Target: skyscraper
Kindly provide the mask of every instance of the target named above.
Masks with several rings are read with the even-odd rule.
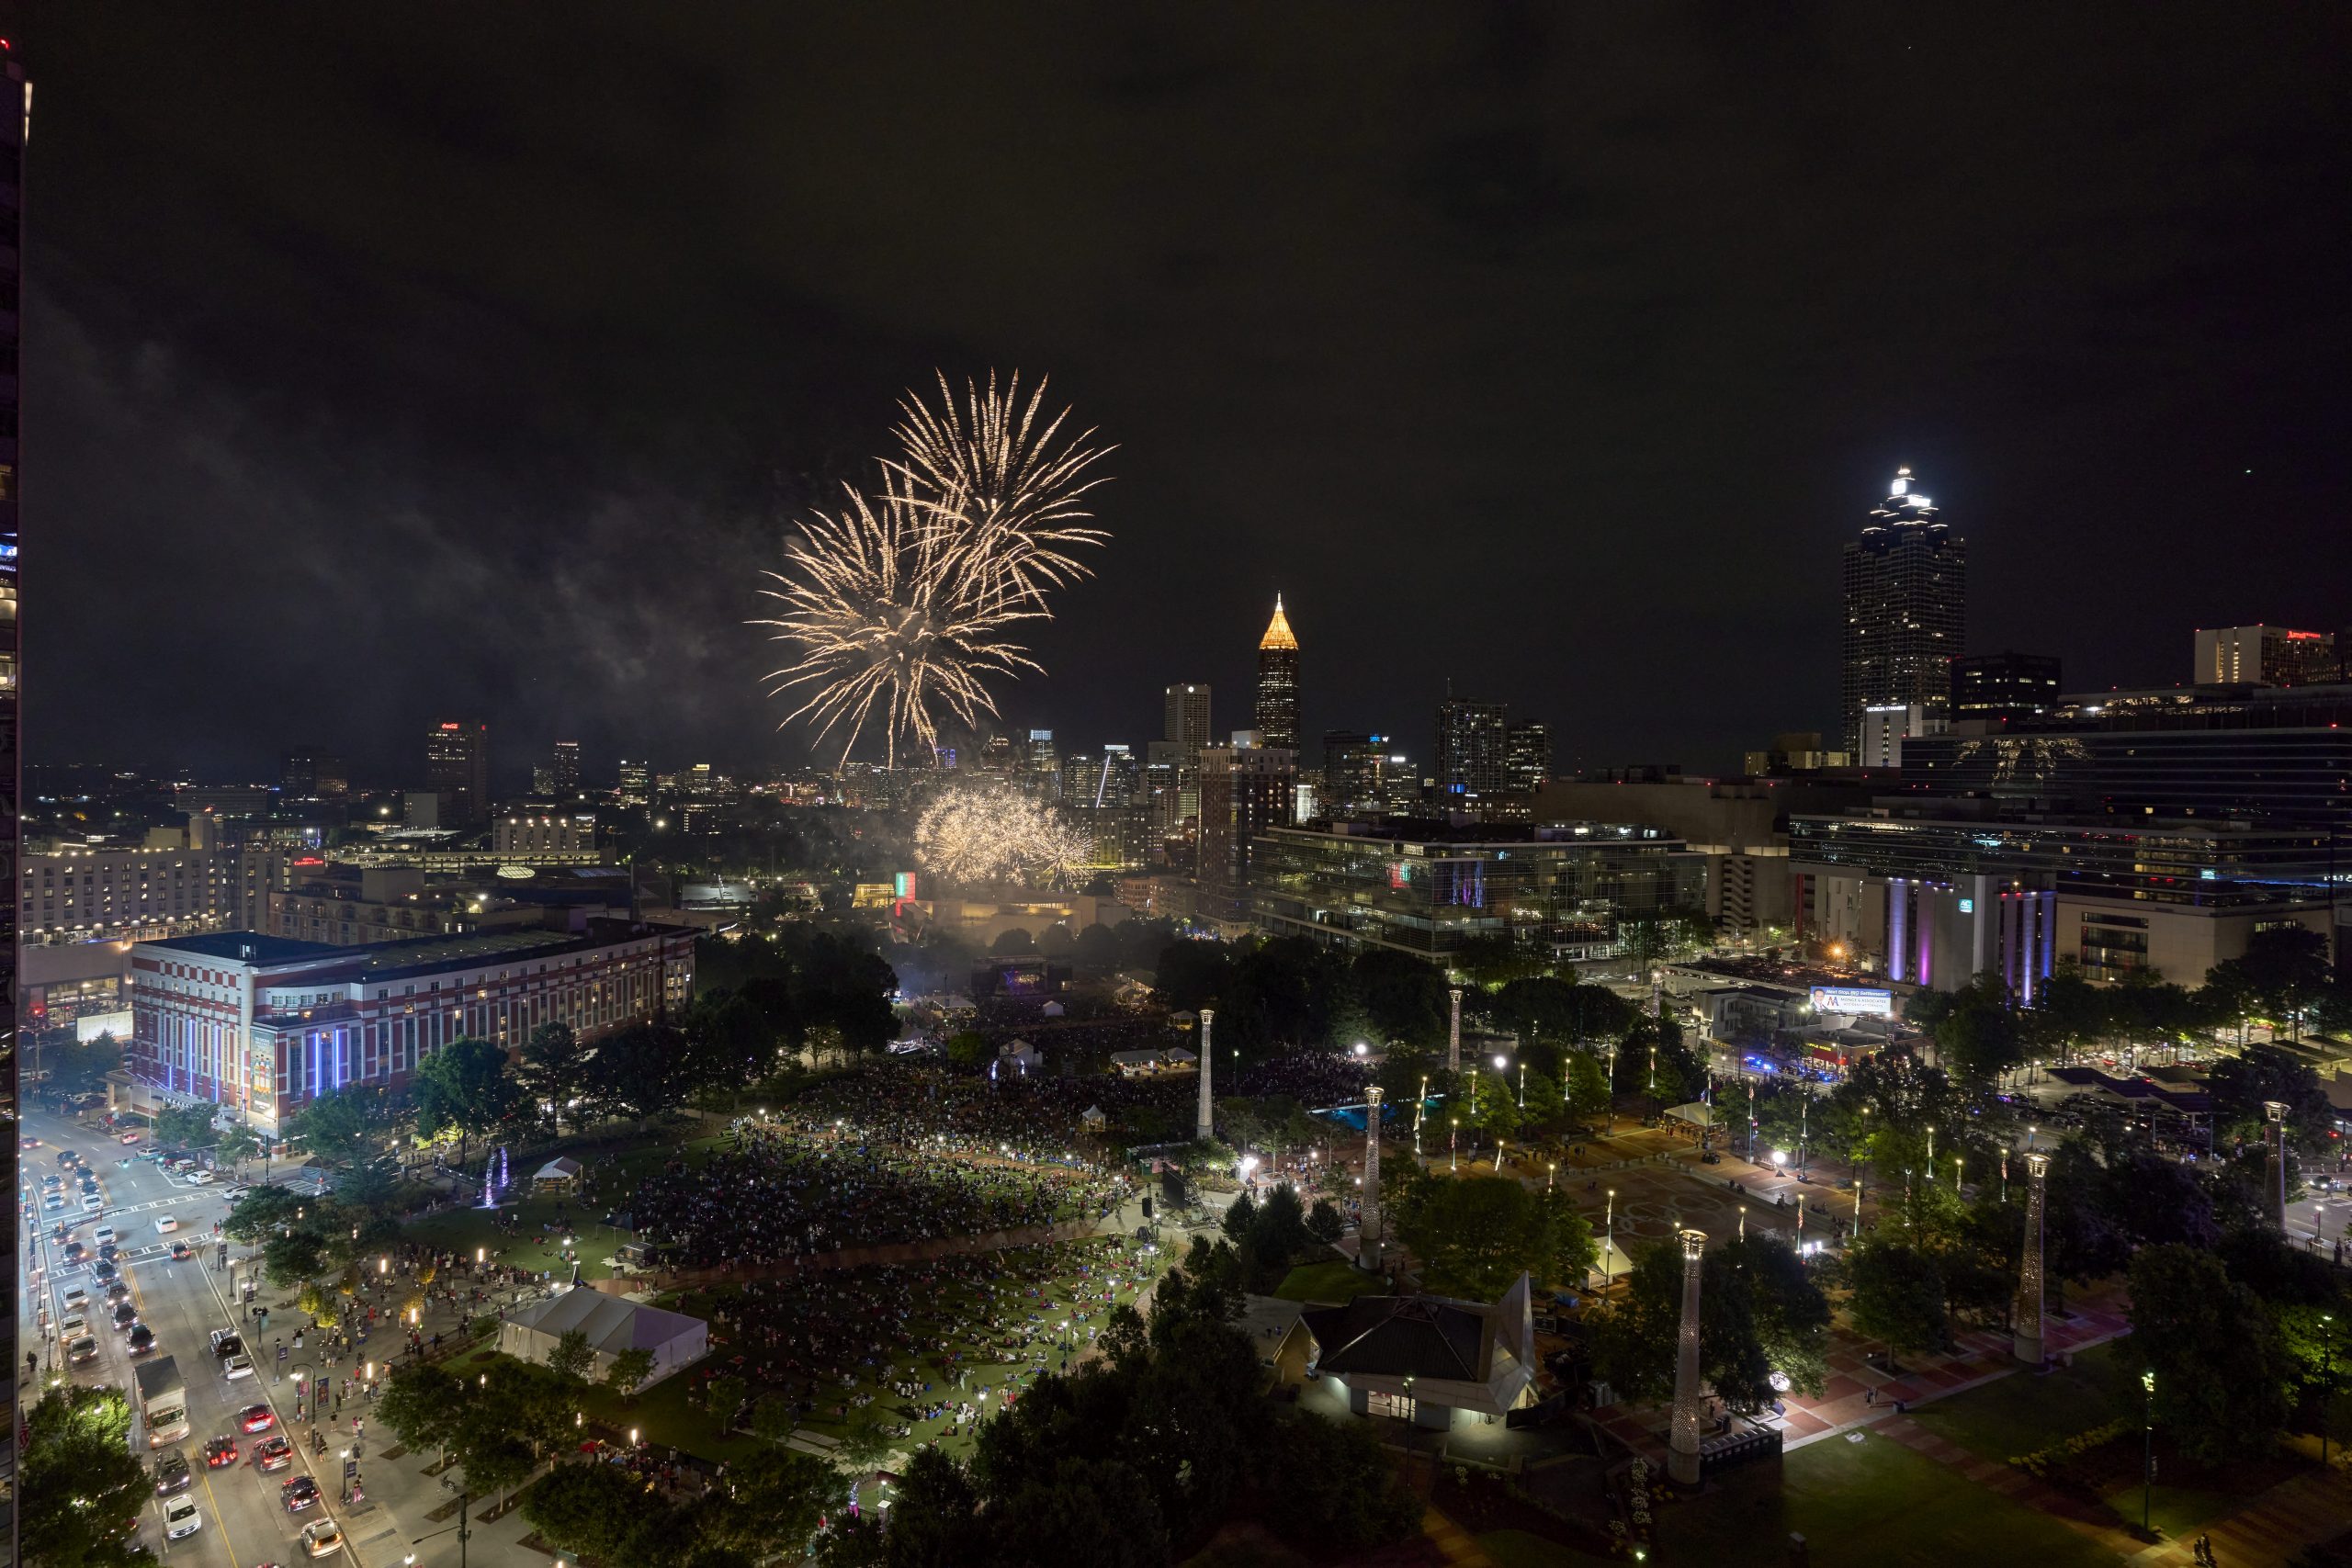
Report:
[[[342,758],[314,748],[303,747],[288,750],[280,757],[279,786],[282,796],[288,799],[339,799],[348,795],[349,773]]]
[[[1953,536],[1928,497],[1912,491],[1913,475],[1905,467],[1898,470],[1889,495],[1873,509],[1860,538],[1845,546],[1843,565],[1845,605],[1841,706],[1845,749],[1849,754],[1860,750],[1864,711],[1874,706],[1917,705],[1934,733],[1949,719],[1951,660],[1961,652],[1965,623],[1965,541]]]
[[[11,53],[0,59],[0,873],[7,891],[7,908],[0,922],[0,1048],[12,1053],[17,1035],[18,996],[17,959],[20,906],[18,583],[18,349],[23,141],[29,116],[29,91],[21,64]],[[0,1264],[0,1280],[15,1285],[13,1271]],[[0,1053],[0,1071],[11,1066]]]
[[[1551,775],[1552,759],[1548,727],[1539,722],[1509,726],[1506,734],[1506,786],[1510,793],[1532,795]]]
[[[1211,747],[1201,752],[1200,829],[1196,880],[1201,890],[1201,913],[1214,919],[1233,920],[1246,914],[1250,873],[1257,838],[1271,829],[1291,822],[1297,773],[1295,751],[1288,749]]]
[[[489,808],[489,743],[487,725],[443,721],[428,732],[426,739],[426,789],[445,797],[446,806],[440,819],[445,825],[475,826],[486,819]]]
[[[1272,616],[1261,642],[1258,659],[1258,686],[1255,714],[1259,746],[1296,751],[1300,737],[1298,644],[1288,624],[1279,593]]]
[[[550,785],[555,793],[567,795],[578,792],[581,783],[580,749],[578,741],[556,741],[553,746],[548,771]]]
[[[1199,750],[1209,743],[1211,734],[1210,687],[1205,683],[1178,682],[1165,688],[1163,739],[1182,747],[1186,765],[1196,763]]]
[[[1457,807],[1463,796],[1489,796],[1504,793],[1509,787],[1509,729],[1504,705],[1448,696],[1437,708],[1435,773],[1442,806]]]

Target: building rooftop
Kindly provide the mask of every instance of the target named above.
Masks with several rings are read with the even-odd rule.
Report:
[[[330,944],[281,938],[251,931],[225,931],[145,941],[138,945],[169,949],[200,958],[266,964],[288,963],[328,955],[343,951]]]
[[[1363,1296],[1341,1307],[1307,1310],[1303,1315],[1322,1350],[1318,1364],[1328,1373],[1359,1372],[1473,1382],[1484,1382],[1483,1351],[1487,1316],[1476,1309],[1438,1296]]]

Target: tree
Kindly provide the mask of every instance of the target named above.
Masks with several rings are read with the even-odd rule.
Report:
[[[488,1134],[508,1122],[523,1107],[524,1098],[510,1073],[505,1050],[486,1039],[465,1037],[449,1043],[425,1057],[413,1077],[410,1093],[418,1129],[426,1138],[440,1139],[455,1134],[459,1145],[458,1164],[464,1165],[466,1141],[472,1136]]]
[[[2292,1371],[2275,1317],[2253,1291],[2230,1279],[2220,1258],[2196,1247],[2172,1245],[2145,1248],[2133,1258],[2131,1273],[2132,1333],[2127,1345],[2154,1375],[2154,1403],[2156,1424],[2188,1454],[2210,1461],[2265,1452],[2283,1427],[2290,1411],[2288,1385]]]
[[[998,956],[1015,956],[1035,954],[1036,951],[1036,943],[1031,932],[1020,927],[1011,927],[999,933],[990,943],[989,952]]]
[[[389,1122],[388,1106],[383,1091],[358,1086],[350,1086],[310,1100],[289,1121],[290,1135],[305,1144],[314,1156],[334,1166],[349,1165],[380,1150]]]
[[[103,1090],[107,1074],[121,1066],[122,1047],[111,1033],[101,1033],[91,1041],[74,1041],[41,1048],[40,1066],[50,1074],[42,1089],[50,1096],[69,1097]]]
[[[879,1421],[865,1418],[852,1425],[840,1440],[835,1450],[839,1457],[854,1467],[865,1468],[879,1463],[890,1452],[891,1439]]]
[[[834,1467],[809,1455],[778,1446],[730,1461],[726,1480],[729,1506],[709,1513],[701,1521],[706,1539],[744,1550],[763,1559],[780,1555],[797,1561],[841,1493],[841,1478]]]
[[[638,1022],[624,1027],[601,1039],[590,1059],[584,1087],[595,1106],[608,1113],[636,1119],[641,1127],[652,1118],[671,1111],[682,1101],[686,1087],[682,1066],[684,1055],[682,1032],[666,1024]]]
[[[1372,947],[1356,955],[1351,968],[1350,984],[1368,1026],[1382,1038],[1421,1047],[1445,1040],[1451,1005],[1443,975],[1435,967],[1413,956],[1389,948]]]
[[[750,1389],[746,1379],[731,1374],[723,1373],[710,1379],[705,1386],[704,1395],[707,1408],[723,1431],[733,1429],[736,1416]]]
[[[1591,1266],[1593,1251],[1589,1229],[1565,1200],[1549,1204],[1515,1179],[1500,1177],[1451,1179],[1422,1176],[1411,1181],[1396,1218],[1398,1235],[1423,1263],[1426,1282],[1435,1292],[1487,1302],[1499,1297],[1522,1272],[1532,1275],[1539,1285],[1562,1280],[1580,1282]]]
[[[1801,1392],[1817,1393],[1826,1386],[1829,1306],[1791,1247],[1776,1237],[1758,1234],[1708,1248],[1701,1261],[1701,1374],[1733,1407],[1754,1410],[1773,1399],[1772,1374],[1779,1371]],[[1624,1301],[1596,1323],[1596,1358],[1613,1387],[1634,1397],[1662,1397],[1672,1390],[1679,1337],[1684,1263],[1679,1246],[1658,1242],[1634,1248]]]
[[[288,1189],[272,1186],[253,1187],[233,1204],[223,1225],[223,1233],[232,1240],[246,1246],[256,1245],[294,1223],[298,1213],[306,1213],[312,1205]]]
[[[2249,1140],[2262,1135],[2267,1120],[2266,1100],[2285,1103],[2291,1143],[2312,1147],[2326,1143],[2334,1112],[2314,1069],[2294,1054],[2278,1046],[2259,1043],[2242,1047],[2236,1056],[2216,1060],[2210,1074],[2208,1086],[2219,1133]]]
[[[1256,1217],[1257,1205],[1248,1193],[1244,1192],[1238,1197],[1226,1212],[1220,1227],[1224,1236],[1238,1248],[1246,1247],[1252,1224]]]
[[[214,1107],[198,1104],[185,1106],[164,1106],[155,1113],[154,1135],[158,1143],[175,1147],[211,1147],[219,1135],[213,1124]]]
[[[237,1164],[259,1155],[263,1146],[262,1140],[253,1129],[240,1122],[220,1131],[216,1146],[216,1158]]]
[[[595,1353],[584,1330],[574,1329],[564,1333],[547,1355],[545,1363],[548,1370],[569,1385],[583,1387],[594,1362]]]
[[[2299,1038],[2303,1010],[2327,992],[2332,981],[2326,935],[2301,924],[2280,924],[2256,930],[2250,937],[2245,955],[2228,964],[2234,964],[2264,1011],[2289,1023],[2290,1038]]]
[[[605,1376],[606,1387],[627,1398],[632,1398],[655,1369],[653,1352],[644,1347],[631,1347],[616,1354]]]
[[[1959,993],[1933,1031],[1939,1056],[1954,1077],[1969,1084],[1989,1084],[2024,1061],[2024,1036],[2006,987],[1997,976],[1980,976]]]
[[[587,1052],[570,1025],[557,1021],[537,1026],[526,1039],[514,1073],[516,1083],[528,1101],[531,1113],[544,1120],[557,1134],[561,1134],[566,1108],[576,1096],[583,1078]]]
[[[791,1402],[784,1397],[772,1395],[760,1398],[753,1406],[751,1427],[753,1435],[766,1441],[781,1443],[788,1439],[797,1428],[797,1416]]]
[[[1579,1050],[1563,1053],[1563,1064],[1566,1108],[1572,1117],[1581,1122],[1606,1118],[1611,1111],[1611,1098],[1603,1059],[1589,1053]]]
[[[978,1068],[984,1065],[991,1055],[987,1038],[977,1032],[964,1031],[948,1037],[944,1048],[947,1060],[956,1066],[966,1068]]]
[[[1858,1333],[1882,1341],[1897,1352],[1914,1352],[1940,1347],[1949,1339],[1943,1273],[1933,1255],[1905,1243],[1871,1239],[1858,1246],[1849,1253],[1848,1269],[1853,1293],[1849,1306]]]
[[[1327,1199],[1318,1198],[1307,1214],[1306,1221],[1306,1229],[1315,1239],[1327,1245],[1338,1242],[1344,1231],[1344,1220],[1336,1207]]]
[[[150,1561],[137,1536],[137,1521],[153,1495],[150,1475],[128,1450],[131,1408],[123,1392],[116,1387],[51,1386],[25,1416],[25,1438],[17,1481],[18,1551],[24,1562],[36,1568],[125,1568]]]
[[[1451,967],[1482,987],[1498,987],[1511,981],[1534,978],[1544,974],[1549,965],[1540,952],[1504,934],[1473,936],[1451,957]]]
[[[1354,1558],[1419,1535],[1421,1505],[1392,1467],[1376,1434],[1365,1424],[1336,1422],[1295,1412],[1283,1419],[1266,1449],[1268,1462],[1263,1486],[1282,1503],[1271,1521],[1279,1535],[1297,1547],[1324,1556],[1340,1551]]]
[[[526,1494],[521,1506],[525,1519],[552,1544],[580,1556],[614,1561],[650,1503],[643,1483],[617,1466],[592,1462],[558,1465]]]
[[[305,1226],[269,1237],[264,1245],[263,1253],[266,1272],[272,1284],[283,1289],[318,1274],[327,1264],[327,1249],[324,1236],[318,1229]]]

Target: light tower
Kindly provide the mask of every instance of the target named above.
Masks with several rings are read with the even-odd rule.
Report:
[[[1461,1007],[1463,992],[1459,987],[1450,988],[1451,1014],[1449,1046],[1449,1071],[1458,1077],[1461,1071]]]
[[[2266,1100],[2264,1109],[2273,1135],[2278,1220],[2283,1234],[2287,1226],[2287,1167],[2285,1145],[2287,1103]]]
[[[1377,1084],[1368,1088],[1366,1142],[1360,1230],[1361,1251],[1368,1255],[1363,1260],[1368,1268],[1377,1261],[1377,1245],[1383,1235],[1379,1201],[1379,1171],[1382,1089]]]
[[[1199,1012],[1201,1030],[1199,1059],[1200,1073],[1195,1139],[1206,1142],[1213,1136],[1212,1060],[1212,1032],[1213,1010],[1204,1008]]]
[[[2025,1156],[2029,1175],[2028,1200],[2013,1343],[2014,1357],[2021,1363],[2039,1368],[2044,1361],[2044,1299],[2043,1239],[2048,1156],[2030,1152]]]
[[[1705,1234],[1687,1229],[1679,1233],[1685,1267],[1669,1444],[1668,1474],[1679,1484],[1695,1486],[1701,1479],[1700,1447],[1700,1314],[1702,1261]]]

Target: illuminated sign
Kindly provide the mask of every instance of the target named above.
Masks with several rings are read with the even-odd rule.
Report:
[[[902,872],[894,875],[895,897],[901,899],[915,898],[917,886],[915,873]]]
[[[1891,990],[1877,988],[1815,986],[1810,989],[1810,1001],[1814,1010],[1820,1012],[1856,1015],[1871,1015],[1891,1017],[1894,1010]]]
[[[1959,912],[1964,914],[1973,913],[1974,908],[1974,902],[1973,898],[1967,897],[1962,897],[1958,900]]]

